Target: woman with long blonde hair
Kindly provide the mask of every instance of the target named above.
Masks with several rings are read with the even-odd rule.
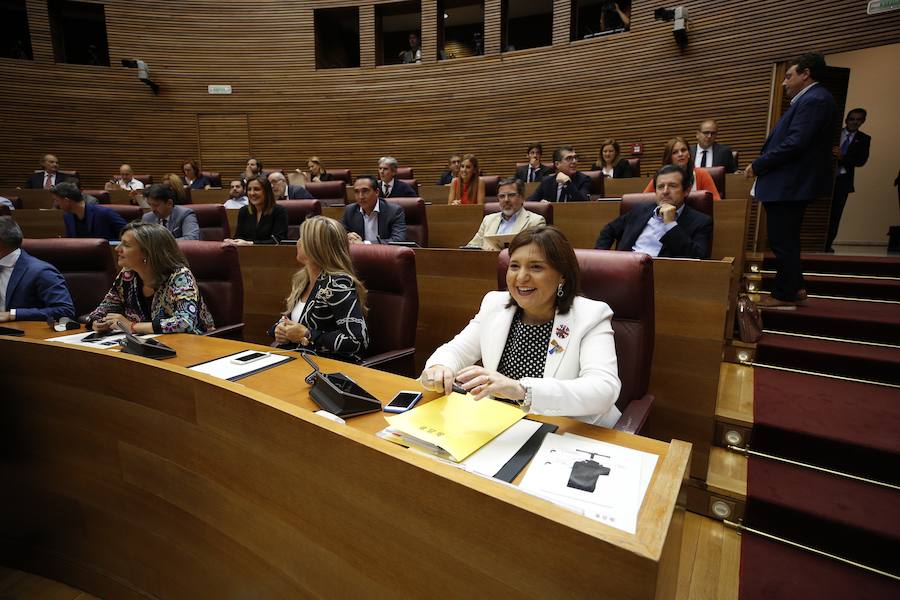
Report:
[[[304,221],[300,228],[300,237],[297,242],[297,262],[302,268],[293,275],[291,290],[286,299],[286,310],[283,316],[269,331],[280,346],[307,350],[326,357],[358,362],[368,345],[368,335],[365,320],[367,290],[355,274],[350,258],[346,232],[340,222],[324,216],[314,216]]]

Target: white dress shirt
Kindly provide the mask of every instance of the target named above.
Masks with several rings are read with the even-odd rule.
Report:
[[[11,276],[13,270],[21,254],[21,250],[17,249],[0,259],[0,312],[6,311],[6,303],[7,289]],[[10,318],[14,318],[13,314]]]
[[[361,209],[360,209],[364,222],[365,243],[378,243],[378,220],[380,209],[380,203],[376,202],[375,206],[370,215],[368,215]]]
[[[131,191],[144,189],[144,184],[140,181],[134,178],[133,178],[127,183],[122,179],[117,180],[117,183],[121,189]]]

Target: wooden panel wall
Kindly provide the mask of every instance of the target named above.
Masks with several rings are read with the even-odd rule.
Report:
[[[200,155],[197,114],[248,114],[251,153],[268,163],[293,168],[315,153],[327,164],[372,172],[376,157],[387,153],[414,167],[420,182],[436,179],[450,151],[476,152],[488,173],[508,174],[530,140],[542,140],[548,148],[571,141],[588,160],[594,157],[599,140],[608,136],[646,143],[645,171],[658,166],[661,143],[674,134],[691,135],[702,118],[718,117],[723,142],[741,151],[743,163],[754,157],[766,134],[773,64],[805,49],[836,53],[900,41],[900,12],[866,17],[864,4],[855,0],[823,0],[807,7],[784,1],[697,0],[690,3],[690,43],[683,52],[674,44],[670,24],[652,20],[658,2],[634,0],[631,31],[606,38],[568,42],[569,0],[554,1],[554,46],[499,54],[499,0],[486,1],[486,55],[441,62],[435,60],[436,0],[422,0],[423,64],[374,67],[373,0],[261,0],[252,5],[205,0],[166,1],[105,1],[111,62],[137,57],[149,62],[152,78],[163,87],[158,97],[139,81],[133,68],[54,64],[45,1],[27,0],[35,61],[0,59],[0,185],[21,184],[45,151],[59,154],[64,169],[79,169],[87,187],[98,187],[119,163],[129,161],[137,171],[159,174],[177,169],[182,157]],[[360,5],[362,68],[315,71],[313,19],[314,8]],[[218,156],[203,168],[225,172],[244,158],[242,144],[235,144],[234,156]],[[208,84],[232,84],[233,95],[209,96]]]

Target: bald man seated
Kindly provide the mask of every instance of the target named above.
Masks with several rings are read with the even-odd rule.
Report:
[[[30,176],[24,185],[25,188],[36,189],[50,189],[58,183],[71,180],[75,180],[75,178],[58,172],[59,164],[58,158],[52,154],[46,154],[42,157],[41,164],[42,170],[34,173]]]

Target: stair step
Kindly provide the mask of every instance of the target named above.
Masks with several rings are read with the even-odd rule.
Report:
[[[900,338],[900,305],[884,303],[822,298],[810,298],[805,305],[791,311],[777,310],[763,310],[762,317],[764,329],[786,332],[889,344],[896,344]]]
[[[900,385],[900,349],[856,344],[840,341],[813,339],[765,333],[757,345],[756,362],[801,370],[835,375],[878,382]]]
[[[752,428],[753,420],[754,380],[754,370],[750,366],[727,362],[723,362],[720,367],[720,371],[716,415],[719,421]]]
[[[864,275],[895,277],[900,276],[900,258],[895,257],[861,256],[814,253],[801,254],[803,272],[848,274],[866,276]],[[774,270],[774,254],[766,253],[762,266],[763,270]]]
[[[835,296],[833,297],[871,299],[893,301],[900,301],[900,279],[895,279],[864,277],[838,277],[823,275],[803,274],[807,291],[810,295]],[[761,276],[761,290],[771,291],[774,283],[774,273],[764,272]],[[895,310],[900,310],[900,307],[895,306]]]
[[[747,494],[747,458],[741,454],[719,447],[711,447],[706,482],[708,490],[714,493],[741,501],[745,501]]]

